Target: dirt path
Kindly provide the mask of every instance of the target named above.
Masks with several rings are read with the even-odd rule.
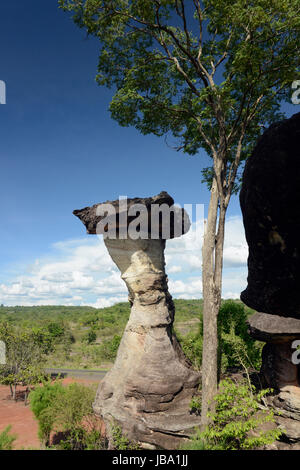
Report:
[[[10,398],[10,394],[9,387],[0,385],[0,433],[9,425],[12,425],[11,432],[17,434],[17,439],[14,443],[14,449],[20,450],[21,449],[31,449],[38,450],[40,447],[40,443],[38,437],[38,425],[29,405],[25,406],[23,399],[16,402]],[[74,381],[87,384],[90,383],[95,383],[95,380],[72,379],[68,377],[62,381],[65,385]],[[20,393],[23,388],[19,388]]]

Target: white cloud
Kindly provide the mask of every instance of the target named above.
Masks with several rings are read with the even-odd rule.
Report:
[[[101,308],[108,307],[117,303],[121,302],[125,302],[128,300],[128,296],[111,296],[113,297],[104,298],[102,297],[97,299],[94,303],[88,304],[86,304],[95,308]]]
[[[170,266],[168,269],[168,273],[171,274],[177,273],[182,271],[182,267],[180,266],[179,266],[173,265],[175,266]]]
[[[109,255],[101,237],[91,237],[86,240],[70,240],[58,242],[53,245],[52,254],[33,261],[31,265],[26,267],[20,276],[8,282],[0,284],[0,303],[7,305],[53,305],[57,304],[74,305],[91,305],[97,307],[109,306],[119,301],[127,301],[127,290],[118,270]],[[187,234],[180,238],[167,241],[166,250],[166,270],[169,280],[169,288],[172,295],[179,298],[199,298],[202,294],[201,267],[202,263],[201,254],[203,235],[203,224],[199,220]],[[226,224],[224,254],[223,297],[228,298],[239,297],[240,292],[245,288],[247,272],[246,265],[248,251],[241,216],[228,217]]]

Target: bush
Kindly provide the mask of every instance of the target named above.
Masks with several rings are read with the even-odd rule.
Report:
[[[97,450],[105,448],[106,442],[102,437],[97,420],[94,416],[92,406],[95,395],[95,391],[94,387],[88,387],[77,383],[73,383],[65,387],[60,383],[45,383],[44,386],[34,391],[30,396],[32,409],[39,422],[39,435],[48,447],[50,444],[50,432],[56,432],[56,441],[54,448],[65,450]]]
[[[138,450],[140,446],[136,443],[132,442],[123,434],[122,429],[121,427],[115,424],[116,425],[113,425],[111,429],[112,439],[112,445],[115,451],[116,450]]]
[[[32,410],[39,424],[39,429],[38,433],[40,440],[44,443],[45,447],[49,445],[50,438],[50,434],[52,430],[54,422],[54,418],[45,412],[57,398],[61,396],[64,392],[63,386],[60,381],[56,381],[52,383],[48,381],[44,382],[42,387],[38,387],[30,393],[29,397],[31,410]]]
[[[13,446],[13,442],[16,440],[17,436],[16,434],[9,434],[10,430],[11,430],[11,426],[7,426],[4,430],[4,431],[0,433],[0,450],[12,450]]]
[[[84,343],[91,344],[95,342],[97,338],[97,336],[96,332],[92,329],[91,329],[83,336],[82,341]]]
[[[256,341],[250,337],[247,331],[247,314],[243,305],[231,300],[227,300],[222,303],[218,317],[219,343],[219,372],[225,372],[228,368],[239,367],[252,367],[259,370],[261,363],[261,354],[262,344]],[[194,367],[199,370],[201,368],[202,360],[203,330],[203,324],[202,317],[200,314],[200,324],[197,333],[189,333],[184,337],[176,331],[176,335],[186,356],[192,363]]]
[[[194,333],[188,333],[185,337],[176,331],[175,333],[177,338],[180,343],[185,355],[191,362],[194,368],[198,370],[201,368],[202,360],[202,347],[203,343],[202,324],[201,324],[198,330],[198,332]]]
[[[277,428],[265,431],[259,428],[263,423],[274,422],[274,415],[272,411],[261,407],[261,399],[271,391],[269,389],[263,390],[256,394],[254,388],[245,383],[238,384],[228,379],[221,381],[218,394],[214,398],[216,407],[215,412],[207,414],[211,417],[212,423],[202,432],[198,431],[186,448],[193,449],[203,448],[214,450],[247,450],[261,447],[265,445],[270,444],[282,434],[282,431]],[[194,401],[191,406],[195,406]]]
[[[261,364],[261,351],[262,347],[259,343],[249,336],[247,329],[247,314],[243,305],[231,300],[229,300],[224,302],[221,306],[218,317],[219,341],[219,346],[220,368],[224,371],[229,367],[240,367],[242,364],[244,368],[252,367],[258,370]]]
[[[89,387],[76,383],[71,383],[71,384],[59,390],[58,394],[53,396],[47,408],[43,411],[44,416],[48,416],[53,422],[53,427],[55,431],[68,431],[74,429],[81,424],[84,417],[93,414],[92,404],[95,396],[95,388]]]
[[[100,353],[102,358],[107,360],[111,360],[111,361],[115,360],[117,353],[121,340],[121,336],[117,335],[114,335],[112,339],[103,341],[103,342],[100,346]]]

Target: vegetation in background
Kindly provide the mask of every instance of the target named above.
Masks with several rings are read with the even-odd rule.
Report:
[[[218,317],[219,345],[219,373],[224,373],[229,369],[242,367],[245,369],[251,368],[259,370],[261,363],[261,355],[262,343],[256,341],[250,337],[247,331],[247,325],[246,321],[250,311],[246,309],[244,305],[239,301],[227,300],[222,302]],[[202,358],[203,336],[203,328],[202,315],[200,315],[200,321],[196,330],[182,336],[176,329],[176,334],[186,355],[190,360],[195,368],[199,370],[201,368]]]
[[[43,365],[50,367],[87,368],[109,368],[114,361],[130,312],[129,303],[123,302],[107,308],[97,309],[90,307],[39,306],[35,307],[0,307],[0,329],[4,324],[19,329],[31,330],[35,340],[39,345],[44,358]],[[240,341],[248,357],[246,364],[259,368],[259,354],[260,346],[258,342],[254,342],[247,334],[245,323],[246,317],[253,312],[238,301],[223,301],[220,312],[219,331],[222,337],[221,347],[222,351],[222,371],[237,365],[239,361],[236,357],[236,343]],[[191,360],[195,368],[199,369],[202,361],[202,343],[203,339],[202,324],[202,299],[194,300],[174,299],[176,311],[174,326],[175,332],[187,357]]]
[[[33,385],[40,382],[44,374],[42,366],[42,361],[45,351],[48,347],[47,338],[44,342],[44,337],[36,332],[34,329],[22,328],[3,322],[0,326],[0,339],[6,344],[6,364],[0,366],[0,383],[4,385],[9,385],[12,397],[16,401],[17,393],[17,385],[28,386]],[[25,393],[25,403],[26,405],[28,389]]]
[[[110,307],[98,309],[90,307],[48,306],[20,307],[0,307],[0,325],[6,324],[23,329],[33,330],[37,341],[41,345],[44,356],[43,365],[50,367],[87,368],[109,368],[115,359],[118,347],[130,314],[130,308],[129,303],[123,302]],[[202,300],[175,300],[176,311],[175,326],[177,331],[185,336],[187,332],[197,330],[202,307]]]
[[[222,303],[219,313],[218,318],[219,344],[219,355],[220,361],[219,365],[220,371],[225,371],[229,368],[238,367],[242,366],[244,369],[253,368],[259,371],[261,364],[261,355],[262,343],[254,340],[247,332],[248,327],[246,322],[248,316],[243,304],[230,300],[228,300]]]
[[[38,350],[38,357],[48,358],[48,364],[53,366],[53,360],[60,361],[62,365],[76,365],[94,367],[106,361],[111,364],[115,358],[125,326],[128,320],[130,309],[128,303],[121,303],[108,308],[101,309],[62,307],[53,307],[25,308],[22,316],[22,308],[18,308],[16,314],[11,306],[5,316],[8,321],[0,323],[0,331],[26,331]],[[50,436],[56,433],[59,437],[51,447],[57,449],[106,449],[107,443],[101,435],[98,425],[92,418],[92,402],[94,398],[94,390],[77,384],[64,388],[59,380],[53,383],[44,380],[42,385],[30,393],[30,404],[33,412],[39,423],[39,436],[45,448],[50,446]],[[222,302],[219,316],[220,355],[222,359],[220,363],[222,374],[232,368],[259,368],[261,343],[254,341],[247,333],[246,318],[254,312],[239,301],[227,300]],[[186,355],[197,369],[201,368],[202,335],[202,300],[175,300],[176,313],[175,320],[175,332]],[[213,448],[225,445],[222,439],[226,435],[226,443],[231,440],[227,437],[231,427],[227,426],[224,432],[224,423],[210,430],[210,436],[215,432],[222,433],[210,440],[208,435],[196,435],[190,445],[195,449]],[[114,445],[117,450],[136,448],[116,425],[113,430]],[[248,419],[254,424],[252,412],[256,406],[252,401],[245,401],[249,388],[249,384],[239,391],[233,390],[238,400],[237,409],[243,410],[242,403],[254,405]],[[230,391],[227,385],[221,399],[225,410],[225,397],[231,410]],[[193,411],[199,412],[201,408],[201,396],[192,401]],[[256,445],[263,441],[248,441],[242,443],[245,436],[241,440],[239,446]],[[70,351],[67,359],[62,351],[66,338]],[[85,340],[90,332],[94,333],[92,342]],[[240,420],[229,413],[228,420]],[[249,423],[243,425],[239,433],[249,427]],[[78,362],[71,360],[78,355]],[[85,426],[81,425],[84,418]],[[216,415],[215,422],[219,423]]]

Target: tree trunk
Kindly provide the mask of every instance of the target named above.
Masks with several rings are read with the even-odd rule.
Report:
[[[206,226],[204,236],[202,252],[202,273],[203,295],[203,344],[202,367],[202,401],[201,420],[203,429],[209,422],[209,418],[206,414],[210,411],[213,412],[214,408],[213,398],[217,391],[218,377],[218,328],[217,321],[221,300],[222,274],[223,260],[224,230],[226,210],[225,206],[222,201],[220,208],[220,214],[217,232],[217,224],[219,197],[216,179],[214,179],[212,184],[211,195]]]
[[[17,385],[15,384],[13,384],[13,400],[16,401],[16,393]]]

